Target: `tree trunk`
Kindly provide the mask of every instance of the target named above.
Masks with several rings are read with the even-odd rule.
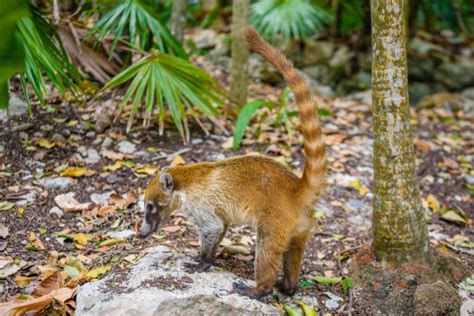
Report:
[[[240,107],[245,104],[247,99],[248,77],[248,61],[249,51],[243,32],[244,27],[248,24],[249,14],[249,0],[233,0],[232,31],[232,45],[231,52],[232,58],[231,77],[230,100]]]
[[[372,94],[374,130],[374,206],[372,224],[374,248],[377,260],[395,263],[408,261],[428,262],[430,254],[425,220],[415,176],[415,158],[409,119],[410,118],[406,59],[406,46],[407,42],[406,25],[408,0],[371,0],[373,66],[372,67]]]
[[[178,40],[182,44],[184,36],[184,31],[186,24],[186,16],[187,0],[174,0],[172,6],[172,14],[170,24],[170,28],[172,33]]]

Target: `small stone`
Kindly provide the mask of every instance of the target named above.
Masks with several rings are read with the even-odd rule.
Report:
[[[23,100],[19,98],[14,94],[10,94],[10,97],[8,107],[8,115],[6,110],[0,110],[0,121],[6,121],[10,115],[10,117],[15,116],[19,116],[25,114],[27,111],[27,103]]]
[[[89,138],[94,138],[96,134],[95,133],[94,131],[91,131],[87,132],[85,136]]]
[[[19,206],[24,206],[30,204],[34,202],[36,198],[36,194],[35,192],[31,192],[26,194],[25,194],[19,197],[20,200],[15,203]]]
[[[77,152],[83,157],[87,157],[87,148],[84,146],[80,146],[77,148]]]
[[[38,184],[44,187],[52,189],[59,189],[63,190],[76,183],[77,182],[75,179],[67,177],[45,177],[47,178],[43,178],[38,181]]]
[[[109,148],[113,145],[113,141],[110,137],[106,137],[102,143],[102,145],[101,146],[105,148]]]
[[[0,238],[6,239],[9,234],[9,228],[4,225],[0,223]]]
[[[43,131],[52,131],[54,128],[55,127],[49,124],[44,124],[46,125],[41,125],[40,129]]]
[[[60,134],[67,138],[69,138],[71,135],[71,133],[69,129],[62,129],[60,132]]]
[[[109,191],[101,194],[97,193],[95,193],[91,194],[90,198],[93,203],[96,204],[100,204],[106,206],[108,205],[108,200],[110,196],[110,195],[114,193],[114,191]]]
[[[19,134],[19,138],[22,140],[27,140],[29,137],[28,133],[24,132],[20,132]]]
[[[66,141],[65,137],[62,135],[58,133],[56,133],[51,137],[51,141],[58,142],[60,142],[61,143]]]
[[[327,307],[330,310],[334,310],[338,308],[339,306],[339,305],[338,301],[337,301],[333,299],[330,299],[325,302],[326,309]]]
[[[108,184],[113,184],[123,181],[123,179],[115,173],[112,173],[112,174],[108,176],[106,180]]]
[[[203,139],[197,138],[193,139],[192,138],[191,142],[194,146],[195,145],[203,143]]]
[[[4,145],[0,145],[0,153],[3,153],[5,150],[5,146]]]
[[[59,207],[55,206],[54,207],[50,209],[49,214],[55,215],[61,218],[62,216],[63,218],[64,213]]]
[[[107,236],[111,238],[118,239],[127,239],[131,238],[136,235],[135,231],[131,230],[124,230],[122,231],[111,231],[106,233]]]
[[[95,164],[99,162],[101,158],[99,154],[96,149],[90,148],[87,151],[87,157],[84,161],[88,164]]]
[[[131,154],[135,152],[136,150],[136,145],[128,141],[124,141],[126,140],[122,141],[117,145],[117,148],[120,153],[127,154]]]

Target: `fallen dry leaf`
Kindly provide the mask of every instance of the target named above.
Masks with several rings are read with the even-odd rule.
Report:
[[[174,233],[180,230],[181,228],[181,226],[180,226],[174,225],[176,226],[167,226],[160,229],[163,231],[169,233]]]
[[[118,160],[112,165],[108,165],[103,167],[103,170],[106,171],[115,171],[123,167],[124,166],[124,162],[120,160]]]
[[[140,174],[146,174],[150,176],[154,175],[158,170],[158,167],[154,166],[144,166],[146,167],[139,168],[135,170],[135,173]]]
[[[52,148],[56,145],[55,142],[49,140],[44,138],[42,138],[38,140],[37,143],[39,146],[47,149],[51,149]]]
[[[172,167],[179,166],[177,165],[182,165],[186,164],[186,163],[182,156],[180,155],[176,155],[172,161],[170,165]]]
[[[88,168],[84,168],[72,167],[74,168],[69,168],[60,173],[60,176],[74,177],[89,176],[94,175],[96,172],[94,170],[86,169]]]
[[[103,157],[112,160],[124,160],[125,156],[126,155],[116,152],[115,152],[111,150],[103,149],[100,153]]]
[[[325,135],[324,137],[324,140],[325,144],[329,146],[332,145],[341,143],[343,140],[347,138],[347,135],[339,134],[333,134],[329,135]]]
[[[38,297],[48,294],[54,290],[56,290],[64,286],[64,279],[61,273],[57,271],[56,271],[48,277],[41,281],[35,289],[32,294],[33,296]]]
[[[34,248],[40,250],[44,250],[46,249],[42,241],[37,237],[35,233],[31,232],[30,233],[27,238],[28,240]]]
[[[110,195],[109,197],[109,201],[113,204],[123,209],[124,209],[128,208],[131,204],[135,203],[137,199],[137,196],[132,192],[128,192],[124,198],[120,195],[115,193]]]
[[[76,289],[68,288],[64,287],[56,290],[54,290],[47,294],[37,298],[29,300],[14,300],[4,303],[0,303],[0,315],[17,316],[23,315],[29,312],[33,311],[39,313],[45,308],[54,300],[63,303],[69,300],[75,295]]]

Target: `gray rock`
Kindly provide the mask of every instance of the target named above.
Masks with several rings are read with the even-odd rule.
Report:
[[[148,249],[148,254],[143,258],[125,275],[118,273],[110,275],[104,279],[82,285],[78,290],[76,316],[113,315],[250,315],[284,315],[283,311],[272,305],[232,293],[233,283],[241,279],[232,273],[214,271],[199,273],[186,273],[183,263],[191,261],[188,257],[163,246],[159,246]],[[165,284],[176,284],[171,286]]]
[[[63,190],[76,183],[78,181],[77,180],[67,177],[45,177],[47,178],[43,178],[38,181],[38,184],[44,187],[52,189],[59,189]]]
[[[94,131],[91,131],[87,132],[85,136],[89,138],[94,138],[96,134],[95,133]]]
[[[305,46],[303,55],[304,57],[304,61],[305,65],[309,65],[322,64],[327,63],[331,58],[334,53],[335,48],[335,44],[330,41],[317,41],[313,39],[306,39],[304,42]]]
[[[16,203],[16,205],[20,206],[24,206],[30,204],[34,202],[36,198],[36,193],[34,192],[30,192],[28,193],[23,195],[19,197],[19,199]]]
[[[448,62],[442,63],[434,74],[435,79],[440,82],[449,89],[458,90],[470,86],[474,86],[474,65],[471,61],[466,58],[460,58],[457,63]]]
[[[49,214],[58,216],[58,217],[62,218],[64,214],[64,213],[59,207],[55,206],[54,207],[50,209]]]
[[[66,140],[64,136],[58,133],[55,133],[51,138],[52,141],[57,142],[65,142]]]
[[[22,132],[19,133],[19,138],[22,140],[27,140],[29,137],[28,133],[22,131]]]
[[[10,97],[8,107],[8,112],[7,114],[7,110],[0,109],[0,121],[6,121],[8,118],[8,116],[19,116],[25,114],[27,111],[27,105],[25,101],[19,98],[15,95],[10,93]]]
[[[118,143],[117,148],[120,153],[127,154],[131,154],[135,152],[136,150],[136,145],[128,141],[125,141],[125,140]]]
[[[0,153],[3,153],[5,150],[5,146],[4,145],[0,145]]]
[[[77,148],[77,152],[83,157],[87,157],[87,148],[84,146],[80,146]]]
[[[118,239],[127,239],[131,238],[136,235],[135,231],[131,230],[123,230],[121,231],[111,231],[106,233],[107,236],[111,238]]]
[[[349,66],[349,60],[353,57],[354,53],[346,46],[341,46],[333,55],[330,61],[329,62],[330,67],[333,68],[341,68]]]
[[[302,72],[311,78],[319,82],[325,82],[329,76],[329,68],[325,65],[317,65],[313,66],[302,68]]]
[[[192,35],[192,39],[194,42],[197,48],[202,49],[210,49],[215,47],[218,43],[218,35],[216,31],[211,29],[205,29],[201,30],[197,30],[195,34]]]
[[[472,99],[470,100],[474,100],[474,87],[470,87],[466,88],[460,93],[467,98]]]
[[[413,106],[417,104],[420,101],[426,96],[431,95],[434,91],[434,89],[429,85],[425,83],[419,82],[414,82],[409,85],[409,92],[410,104]]]
[[[99,162],[101,158],[99,154],[95,149],[91,148],[90,147],[87,151],[87,157],[83,160],[88,164],[95,164]]]
[[[113,144],[113,140],[111,138],[107,137],[106,137],[102,143],[102,145],[101,146],[105,148],[110,148]]]
[[[109,191],[102,193],[103,194],[95,193],[91,194],[90,198],[93,203],[96,204],[100,204],[106,206],[108,205],[108,200],[110,196],[110,195],[114,193],[114,191]]]
[[[434,51],[443,52],[443,48],[441,46],[433,44],[434,43],[429,42],[417,37],[415,37],[409,44],[409,49],[419,54],[424,55],[428,54],[429,52]]]

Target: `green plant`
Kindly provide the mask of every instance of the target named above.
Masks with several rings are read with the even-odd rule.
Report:
[[[4,0],[0,8],[0,28],[4,34],[4,38],[0,43],[0,108],[7,109],[8,107],[9,93],[9,79],[14,75],[20,71],[23,64],[23,55],[21,47],[15,37],[16,24],[18,20],[30,14],[27,2],[23,0]]]
[[[249,102],[243,106],[240,112],[236,122],[234,131],[233,140],[233,146],[232,148],[234,151],[239,149],[241,141],[242,141],[246,127],[247,127],[251,119],[259,108],[266,107],[272,110],[272,104],[268,101],[259,99]]]
[[[146,112],[150,114],[156,104],[159,110],[159,117],[162,123],[165,118],[165,105],[169,110],[173,121],[184,140],[189,139],[189,133],[184,124],[186,107],[192,111],[194,106],[207,116],[213,117],[218,113],[215,104],[221,104],[224,95],[217,82],[209,76],[201,69],[186,60],[157,51],[152,49],[147,55],[117,75],[109,81],[105,88],[117,87],[131,80],[121,105],[126,105],[131,99],[132,105],[132,115],[138,112],[141,108],[143,97]]]
[[[280,35],[284,38],[300,38],[309,36],[313,34],[315,30],[322,29],[325,23],[329,21],[331,17],[329,13],[320,7],[316,7],[306,0],[260,0],[251,5],[251,22],[259,31],[263,36],[273,41]]]
[[[43,107],[46,105],[43,95],[48,93],[45,76],[46,76],[63,95],[68,87],[76,94],[80,91],[79,87],[82,77],[74,65],[70,63],[59,36],[53,27],[34,9],[32,17],[25,17],[17,22],[15,35],[18,42],[22,49],[24,58],[24,68],[19,72],[23,90],[29,107],[30,104],[27,86],[29,82]]]
[[[153,47],[163,52],[181,57],[186,59],[187,55],[179,43],[166,26],[159,19],[153,8],[142,0],[122,0],[101,18],[91,32],[91,35],[95,35],[100,42],[110,35],[114,37],[110,54],[112,54],[115,48],[117,43],[123,36],[127,35],[130,46],[138,46],[140,49],[147,50]]]

